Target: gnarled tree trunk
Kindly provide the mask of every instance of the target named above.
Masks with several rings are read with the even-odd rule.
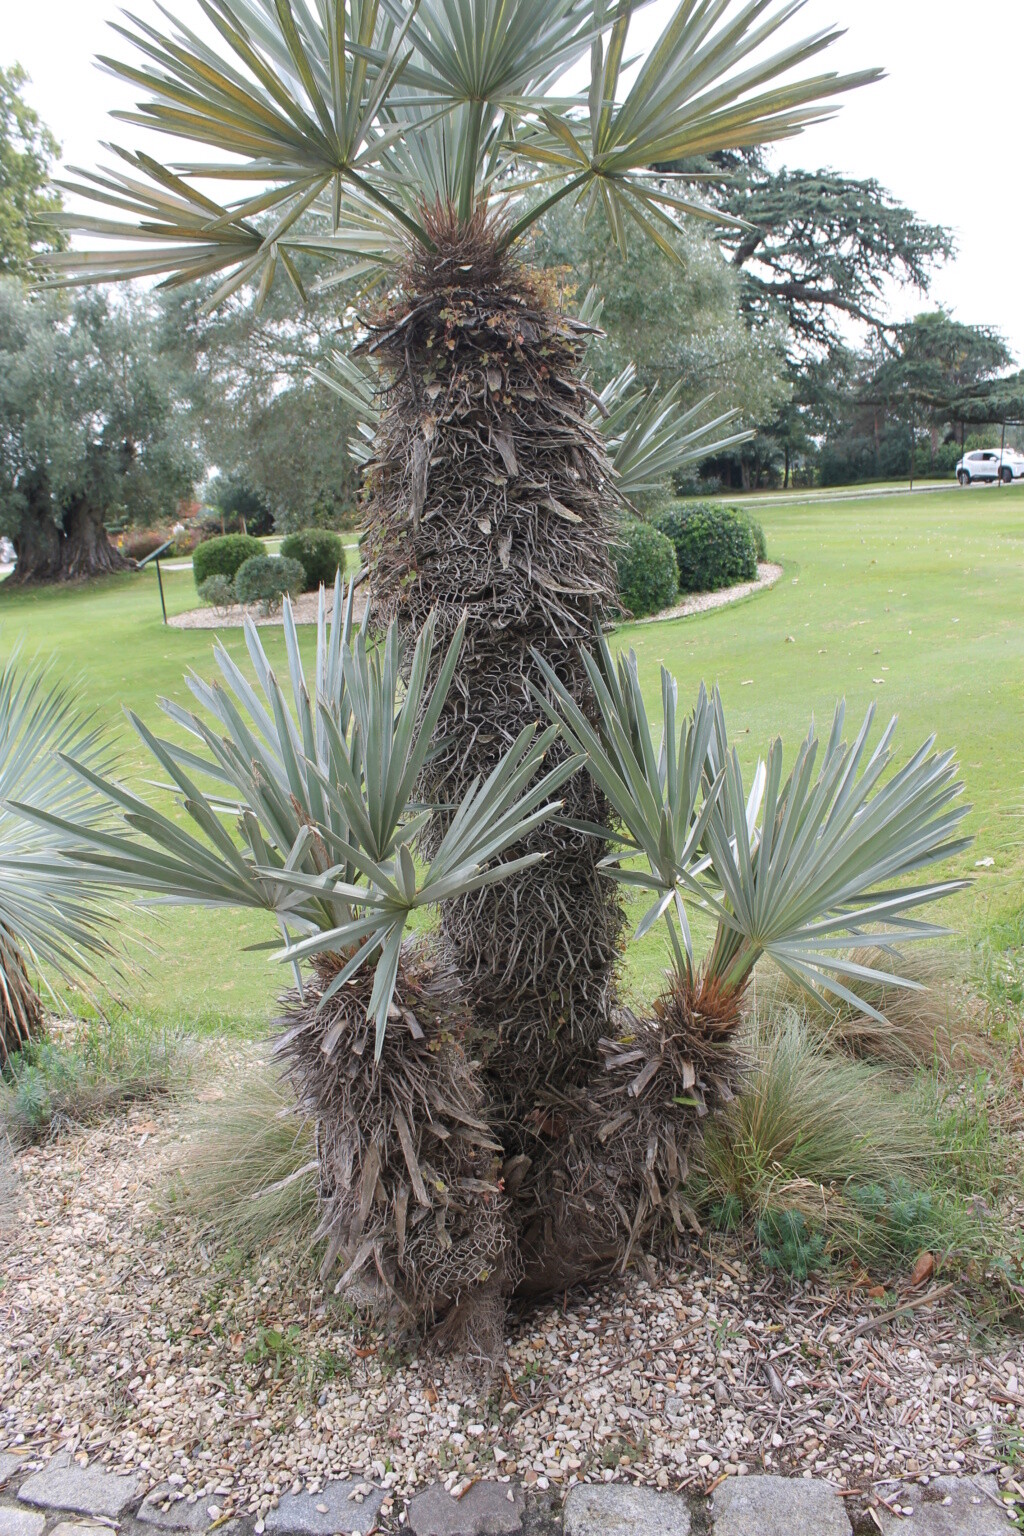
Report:
[[[62,527],[58,527],[47,509],[36,518],[26,518],[15,541],[17,564],[8,580],[19,585],[65,581],[94,577],[129,569],[132,563],[110,542],[103,525],[102,514],[96,507],[84,501],[77,501],[65,510]]]

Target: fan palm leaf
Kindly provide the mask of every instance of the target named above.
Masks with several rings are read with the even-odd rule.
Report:
[[[348,268],[397,258],[396,234],[430,245],[421,210],[448,200],[466,222],[482,199],[513,199],[505,239],[513,242],[559,197],[584,197],[623,247],[630,224],[671,250],[678,214],[706,213],[682,182],[650,173],[657,163],[785,138],[834,111],[837,96],[876,77],[877,72],[798,74],[840,35],[830,28],[791,42],[777,39],[806,0],[681,0],[626,92],[620,88],[635,4],[622,0],[609,11],[594,0],[418,0],[199,0],[212,40],[174,18],[164,28],[130,15],[114,28],[137,58],[102,57],[102,67],[144,93],[136,109],[115,114],[122,121],[212,149],[223,158],[190,160],[170,170],[143,156],[128,155],[137,176],[111,171],[63,183],[78,201],[119,205],[129,218],[118,221],[79,210],[60,215],[67,228],[118,242],[120,249],[62,252],[49,263],[60,280],[88,281],[162,271],[172,280],[223,269],[230,290],[247,282],[267,287],[280,260],[293,277],[292,252],[303,240],[325,261]],[[258,186],[222,206],[182,186],[202,180]],[[568,71],[589,61],[590,82],[581,92],[558,91]]]
[[[163,700],[164,712],[191,738],[188,746],[156,735],[136,714],[128,717],[195,831],[125,788],[67,742],[61,754],[81,795],[117,814],[123,828],[112,830],[76,816],[77,801],[25,802],[16,808],[36,826],[67,842],[66,859],[85,872],[89,887],[137,890],[160,902],[253,908],[273,913],[286,939],[278,957],[294,965],[317,954],[340,954],[345,960],[321,999],[323,1004],[370,960],[376,965],[370,1006],[380,1055],[408,919],[414,911],[482,889],[538,862],[540,852],[502,857],[558,809],[557,792],[579,765],[571,756],[545,771],[542,765],[557,732],[525,729],[488,777],[476,782],[455,808],[446,834],[431,858],[418,865],[413,848],[430,810],[416,800],[416,789],[456,667],[464,635],[459,627],[438,664],[432,619],[424,628],[409,659],[393,623],[380,647],[369,646],[364,627],[353,631],[353,594],[338,575],[328,622],[326,596],[321,588],[314,682],[307,681],[290,606],[284,607],[288,688],[278,682],[254,624],[246,625],[246,642],[256,681],[255,688],[221,645],[215,651],[221,681],[211,685],[192,675],[188,687],[207,717]]]
[[[77,708],[72,688],[54,683],[48,666],[40,663],[23,664],[15,652],[0,671],[0,1060],[25,1040],[41,1021],[42,1009],[28,973],[35,972],[54,1002],[53,978],[72,986],[95,979],[94,960],[113,957],[112,918],[105,908],[100,884],[82,876],[70,857],[85,837],[102,825],[104,802],[62,762],[61,753],[72,752],[86,763],[101,768],[110,757],[102,735]],[[46,812],[72,823],[66,830],[48,829],[21,813],[20,800],[38,812]]]
[[[589,830],[620,841],[603,865],[617,880],[652,891],[657,897],[638,929],[644,934],[663,916],[668,924],[682,980],[692,985],[695,973],[686,902],[717,917],[715,936],[704,966],[704,978],[734,993],[742,990],[761,955],[767,953],[795,984],[849,1002],[854,1001],[844,978],[896,985],[915,983],[843,955],[870,942],[883,951],[910,940],[934,937],[946,931],[911,914],[965,885],[955,878],[907,884],[919,870],[955,858],[970,842],[958,833],[969,806],[963,805],[954,754],[935,752],[930,739],[894,772],[895,717],[871,748],[872,706],[851,745],[844,742],[845,705],[839,703],[824,748],[812,725],[784,782],[782,742],[775,740],[746,788],[737,753],[729,744],[721,697],[701,689],[692,715],[678,722],[676,680],[663,668],[660,742],[656,747],[633,653],[614,659],[600,634],[595,654],[584,658],[598,708],[592,724],[551,667],[538,658],[551,698],[537,697],[560,724],[615,811],[617,826]],[[640,868],[621,862],[641,856]]]

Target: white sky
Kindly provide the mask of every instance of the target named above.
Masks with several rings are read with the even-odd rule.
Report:
[[[1020,278],[1024,231],[1024,166],[1021,162],[1020,106],[1024,65],[1024,0],[809,0],[795,25],[804,33],[835,22],[848,28],[847,35],[825,56],[828,66],[844,70],[879,64],[888,72],[886,81],[848,97],[838,117],[782,147],[783,161],[813,170],[825,165],[858,176],[873,175],[921,216],[954,229],[959,249],[955,260],[938,273],[931,295],[964,321],[997,326],[1024,365],[1024,286]],[[32,77],[28,97],[61,141],[66,161],[92,168],[102,156],[100,141],[112,138],[135,143],[136,130],[106,118],[111,104],[130,105],[131,92],[91,65],[97,51],[126,53],[105,22],[117,14],[115,0],[0,0],[0,63],[21,62]],[[651,36],[669,8],[664,0],[638,16],[636,37]],[[898,295],[897,307],[910,314],[922,305],[918,294]],[[200,11],[190,0],[173,0],[173,8],[189,20]],[[155,14],[152,0],[135,0],[130,9],[148,18]]]

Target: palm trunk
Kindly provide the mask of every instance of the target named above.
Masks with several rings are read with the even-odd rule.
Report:
[[[23,959],[5,926],[0,923],[0,1068],[4,1065],[16,1051],[41,1032],[44,1018],[44,1011],[39,997],[32,984]]]
[[[385,408],[370,474],[369,558],[374,615],[383,623],[396,616],[411,634],[437,609],[439,639],[453,632],[465,611],[469,620],[460,667],[437,733],[440,749],[424,777],[423,792],[434,801],[456,803],[477,776],[487,774],[523,727],[539,718],[531,687],[542,682],[531,651],[540,651],[586,707],[590,691],[577,651],[614,600],[610,471],[601,438],[588,426],[579,372],[587,340],[586,328],[554,312],[535,279],[497,252],[492,231],[480,223],[460,229],[438,223],[435,255],[420,254],[408,275],[405,301],[380,322],[372,346],[385,371]],[[498,1130],[524,1213],[536,1204],[530,1172],[544,1162],[556,1122],[550,1105],[582,1091],[600,1068],[599,1040],[609,1033],[615,956],[623,918],[615,886],[598,871],[604,843],[572,828],[547,824],[529,840],[546,859],[516,878],[442,910],[441,943],[473,1006],[491,1122]],[[587,775],[579,773],[563,791],[565,817],[592,823],[607,821],[607,808]],[[442,812],[427,835],[436,844],[447,822]]]

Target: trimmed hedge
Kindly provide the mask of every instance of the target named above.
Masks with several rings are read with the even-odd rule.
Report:
[[[304,591],[316,591],[321,584],[328,588],[333,587],[337,570],[345,571],[345,551],[343,542],[337,534],[329,530],[310,528],[285,536],[280,547],[280,557],[300,562],[305,573]]]
[[[212,575],[219,574],[233,579],[244,563],[254,557],[265,557],[265,551],[260,541],[252,536],[240,534],[230,534],[210,539],[198,545],[193,555],[193,572],[197,589]]]
[[[660,611],[673,603],[679,592],[679,575],[675,552],[671,540],[649,522],[631,520],[621,527],[616,555],[618,592],[621,605],[635,617],[640,618]]]
[[[758,554],[754,534],[746,517],[733,509],[708,503],[667,507],[655,518],[655,525],[672,542],[679,570],[679,590],[684,593],[713,591],[744,581],[756,579]]]
[[[744,511],[740,515],[744,517],[750,529],[754,542],[757,560],[760,563],[767,561],[767,553],[765,535],[762,525],[755,519]]]
[[[285,594],[296,596],[303,590],[304,572],[300,562],[285,558],[273,558],[261,553],[246,560],[236,574],[234,586],[236,600],[244,605],[259,603],[264,612],[269,612],[280,603]]]

